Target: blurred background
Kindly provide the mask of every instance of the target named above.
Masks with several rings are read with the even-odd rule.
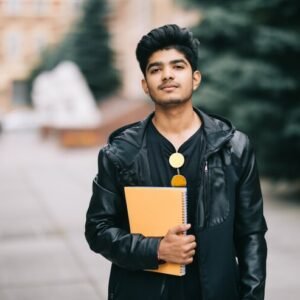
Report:
[[[97,171],[97,154],[110,132],[122,125],[142,119],[153,109],[151,101],[145,97],[140,86],[142,76],[135,58],[135,47],[141,37],[155,27],[170,23],[190,28],[201,42],[199,67],[203,77],[201,86],[194,96],[194,104],[207,112],[222,114],[250,136],[256,150],[265,202],[265,214],[269,228],[267,235],[269,250],[266,300],[299,299],[300,240],[298,230],[300,223],[300,107],[299,102],[300,2],[293,0],[248,0],[242,1],[190,0],[0,0],[0,300],[33,299],[106,299],[110,264],[101,257],[91,252],[84,239],[85,214],[91,194],[92,181]]]

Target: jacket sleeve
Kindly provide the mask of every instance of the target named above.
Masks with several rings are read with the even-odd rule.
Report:
[[[263,300],[264,296],[266,273],[266,265],[267,249],[266,242],[264,237],[267,227],[263,213],[263,202],[258,173],[254,152],[249,142],[249,138],[245,137],[244,143],[245,147],[241,155],[241,168],[240,179],[237,192],[235,228],[235,242],[239,266],[240,280],[240,289],[241,295],[240,299],[245,300]]]
[[[85,235],[87,241],[90,247],[93,251],[102,255],[113,263],[121,267],[132,270],[147,269],[154,269],[158,268],[157,250],[160,238],[147,238],[141,235],[128,233],[128,219],[124,196],[120,186],[118,186],[117,174],[117,170],[115,166],[110,160],[106,154],[105,149],[101,149],[98,158],[98,174],[93,182],[93,191],[89,206],[86,214]]]

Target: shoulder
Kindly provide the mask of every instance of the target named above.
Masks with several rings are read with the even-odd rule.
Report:
[[[242,173],[248,168],[248,166],[256,164],[256,158],[254,149],[251,142],[249,138],[246,134],[242,132],[237,130],[234,135],[231,141],[230,140],[231,156],[233,165]]]
[[[246,150],[250,147],[250,143],[249,138],[246,134],[241,131],[237,130],[235,130],[235,131],[232,138],[230,142],[230,145],[234,154],[238,157],[241,157],[245,151]]]
[[[119,128],[110,134],[108,142],[99,152],[99,158],[105,157],[106,158],[113,161],[114,164],[126,166],[130,165],[141,148],[143,146],[144,140],[145,131],[148,123],[151,118],[152,114],[145,119],[141,121],[129,124]]]

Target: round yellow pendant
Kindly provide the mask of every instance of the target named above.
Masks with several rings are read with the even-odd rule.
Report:
[[[175,152],[177,153],[174,153],[170,156],[169,161],[170,165],[174,168],[179,168],[183,166],[184,162],[184,157],[181,153]]]
[[[187,186],[187,182],[186,178],[182,175],[174,175],[171,180],[171,186],[174,187],[185,187]]]

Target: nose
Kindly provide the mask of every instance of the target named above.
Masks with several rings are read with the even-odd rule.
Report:
[[[173,79],[174,79],[174,74],[172,68],[166,67],[163,70],[162,75],[162,79],[163,81],[167,81]]]

